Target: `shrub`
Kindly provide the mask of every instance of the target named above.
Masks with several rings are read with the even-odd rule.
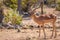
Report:
[[[21,17],[17,11],[9,10],[7,14],[8,15],[5,15],[3,22],[6,23],[10,22],[9,21],[13,24],[15,24],[20,25],[20,24],[22,20],[22,15]]]
[[[56,10],[60,11],[60,2],[56,3],[59,5],[56,6]]]

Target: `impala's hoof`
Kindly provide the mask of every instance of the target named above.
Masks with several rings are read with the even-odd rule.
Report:
[[[56,38],[56,36],[53,37]]]
[[[41,40],[40,36],[39,38],[38,36],[38,40]]]
[[[46,37],[43,38],[46,39]]]
[[[52,39],[52,36],[49,38]]]

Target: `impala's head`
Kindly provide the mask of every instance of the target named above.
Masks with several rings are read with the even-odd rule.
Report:
[[[41,11],[32,11],[30,14],[29,12],[30,16],[31,17],[39,17],[41,15],[40,12]]]
[[[32,11],[28,14],[30,14],[30,18],[31,17],[35,16],[35,12],[37,11]]]
[[[30,9],[29,13],[31,18],[32,17],[35,16],[35,13],[36,13],[36,9],[39,9],[40,7],[34,8],[33,11],[32,8]],[[31,11],[32,10],[32,11]]]

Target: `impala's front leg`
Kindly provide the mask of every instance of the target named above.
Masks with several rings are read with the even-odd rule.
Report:
[[[41,26],[39,26],[39,38],[40,36],[41,30]]]
[[[44,34],[44,39],[46,39],[45,29],[43,25],[42,27]]]
[[[54,34],[55,32],[54,38],[56,38],[57,34],[56,27],[54,23]]]

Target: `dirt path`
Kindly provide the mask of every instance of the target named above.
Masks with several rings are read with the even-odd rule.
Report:
[[[28,29],[21,29],[21,32],[17,33],[17,30],[12,29],[8,30],[6,29],[2,31],[1,30],[0,28],[0,40],[38,40],[38,29],[32,29],[34,30]],[[53,39],[55,38],[50,39],[50,36],[52,31],[49,31],[52,29],[46,29],[47,40],[60,40],[60,33],[59,29],[57,30],[58,32],[57,38]],[[43,40],[45,40],[43,35],[43,31],[41,29],[41,35],[40,39]]]

